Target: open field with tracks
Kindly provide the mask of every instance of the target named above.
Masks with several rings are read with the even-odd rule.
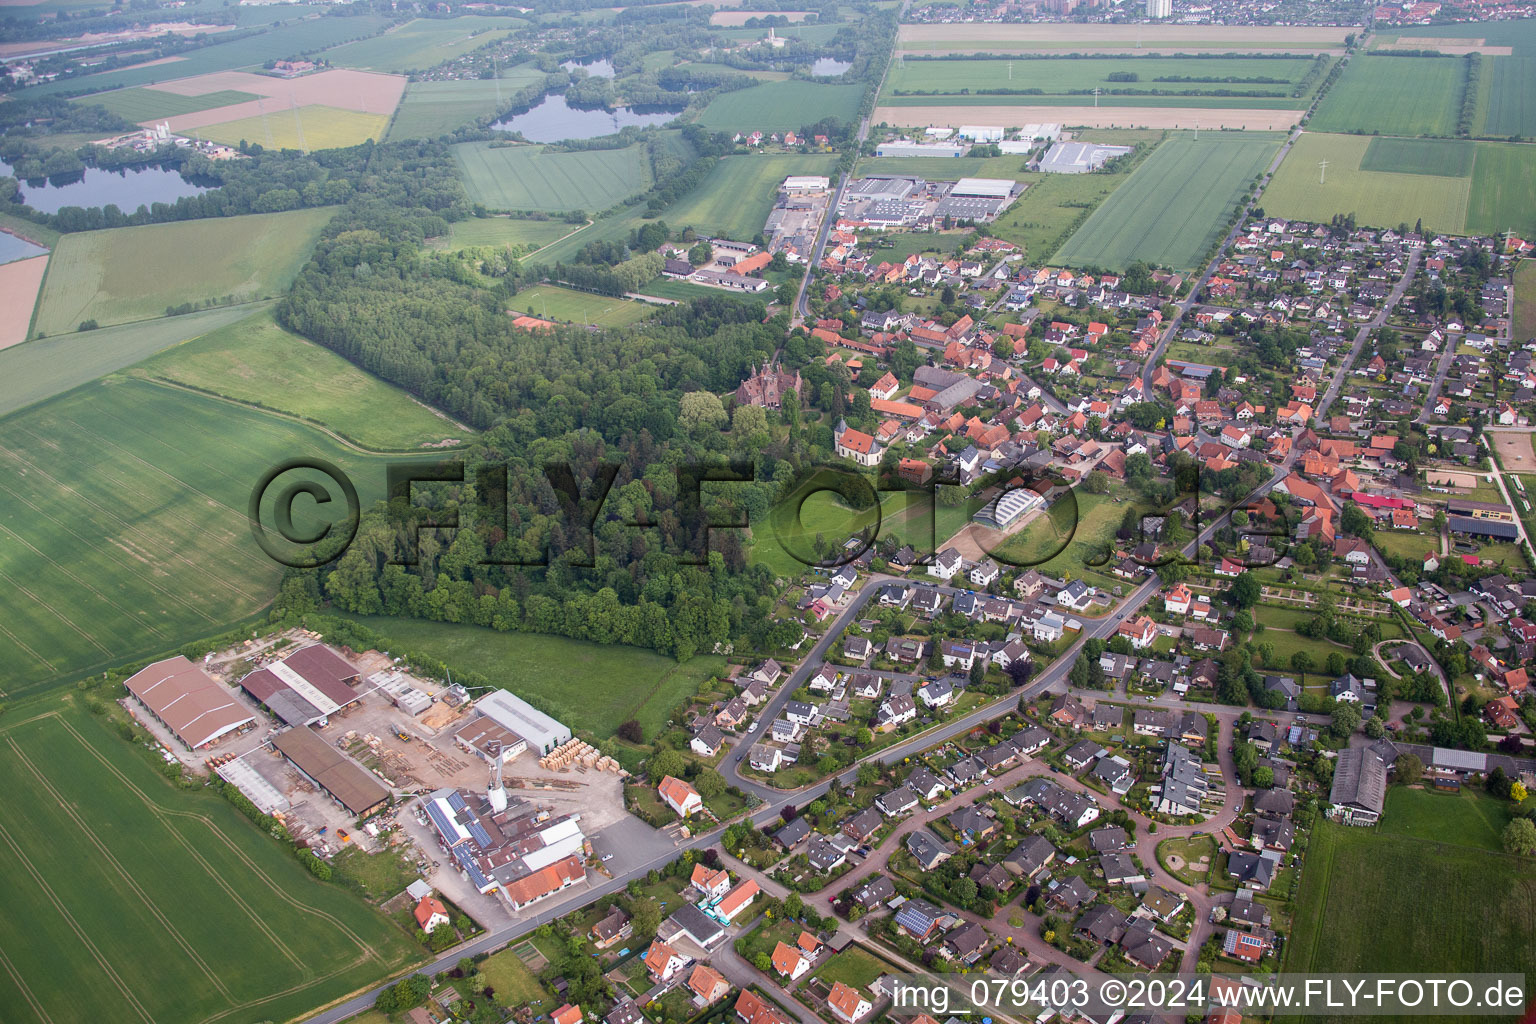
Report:
[[[490,43],[528,24],[524,19],[473,15],[446,19],[416,19],[371,38],[341,45],[325,52],[323,56],[335,66],[397,72],[424,70]]]
[[[1307,127],[1316,132],[1359,132],[1389,135],[1425,135],[1450,136],[1455,132],[1466,73],[1466,60],[1452,57],[1394,57],[1366,54],[1354,56],[1322,101]]]
[[[334,210],[323,208],[282,213],[184,221],[70,234],[61,239],[53,254],[40,302],[36,330],[51,335],[74,331],[81,322],[93,319],[104,325],[164,316],[168,307],[203,301],[244,301],[275,296],[287,288]]]
[[[1471,188],[1466,217],[1466,230],[1472,233],[1494,235],[1510,230],[1527,237],[1536,230],[1536,174],[1532,174],[1532,161],[1536,159],[1536,145],[1478,142],[1471,180]]]
[[[545,152],[542,145],[498,145],[487,141],[455,145],[452,150],[470,198],[492,209],[556,212],[578,209],[598,212],[651,186],[650,163],[644,144],[620,149],[571,152]]]
[[[196,130],[200,137],[234,146],[246,141],[271,149],[296,149],[306,152],[359,145],[367,141],[382,141],[389,122],[388,114],[361,112],[320,105],[312,105],[296,109],[279,110],[274,113],[207,125]]]
[[[721,159],[700,186],[665,211],[663,218],[673,228],[693,227],[702,234],[719,235],[747,242],[761,232],[783,179],[791,175],[835,175],[835,155],[733,156]]]
[[[772,82],[722,94],[711,102],[699,118],[699,123],[712,130],[749,132],[755,130],[767,132],[797,131],[827,117],[836,117],[849,122],[854,121],[864,89],[863,85],[826,85],[797,80]]]
[[[133,373],[179,383],[241,402],[283,412],[322,424],[363,446],[378,450],[409,450],[455,438],[465,440],[473,434],[325,348],[279,327],[267,310],[169,350],[134,368]]]
[[[216,73],[170,82],[146,90],[194,100],[212,93],[223,94],[238,92],[254,94],[253,99],[227,105],[202,108],[167,117],[173,131],[215,137],[214,132],[234,121],[268,119],[274,132],[283,131],[284,122],[295,122],[294,110],[302,111],[307,131],[321,132],[321,122],[315,121],[313,129],[308,129],[314,108],[327,108],[381,118],[386,122],[395,109],[405,89],[404,77],[359,71],[338,69],[292,79],[282,79],[240,71]],[[376,119],[366,122],[376,134],[365,136],[378,138],[383,128]],[[263,141],[261,135],[253,132],[250,141]],[[306,139],[310,148],[319,148],[316,140]]]
[[[1136,260],[1187,270],[1195,266],[1221,234],[1236,204],[1276,155],[1281,138],[1257,133],[1207,133],[1202,135],[1180,134],[1170,137],[1140,165],[1123,186],[1114,192],[1053,257],[1068,265],[1122,269]]]
[[[45,254],[0,265],[0,351],[25,340],[33,311],[43,280],[49,257]]]
[[[900,26],[897,49],[912,52],[980,52],[1180,53],[1201,51],[1230,52],[1342,52],[1348,28],[1283,26],[1126,25],[1048,23],[1044,24],[914,24]]]
[[[406,648],[443,660],[449,667],[478,672],[514,692],[533,696],[574,730],[589,731],[602,740],[612,736],[622,722],[634,717],[641,723],[647,740],[656,735],[682,700],[696,692],[700,683],[724,670],[725,658],[699,654],[683,664],[651,651],[616,645],[601,645],[554,636],[498,632],[483,627],[398,618],[349,616]]]
[[[655,306],[634,300],[598,295],[552,285],[539,285],[520,291],[509,300],[509,306],[516,311],[552,320],[603,327],[618,327],[639,321],[655,314],[658,310]]]
[[[0,999],[9,1020],[146,1022],[174,1019],[205,1021],[284,1020],[379,980],[419,959],[419,951],[398,927],[339,887],[314,880],[279,844],[259,832],[228,803],[211,792],[178,792],[152,770],[145,756],[84,712],[69,707],[9,723],[0,734],[0,782],[8,793],[6,818],[0,825],[0,875],[11,894],[11,910],[0,922]]]
[[[388,129],[387,136],[392,141],[415,138],[436,138],[461,126],[485,118],[490,118],[504,111],[506,100],[522,88],[542,78],[544,74],[530,64],[503,70],[500,80],[431,81],[410,83]]]
[[[1458,233],[1465,231],[1470,179],[1415,173],[1393,173],[1362,170],[1362,164],[1373,141],[1369,136],[1308,134],[1303,134],[1282,163],[1259,202],[1267,214],[1291,218],[1327,222],[1333,215],[1354,212],[1362,225],[1386,227],[1423,218],[1425,230]],[[1326,169],[1318,167],[1325,158],[1328,162]],[[1444,145],[1458,146],[1453,140]]]
[[[114,376],[0,421],[0,581],[9,595],[0,631],[0,656],[8,667],[3,685],[13,696],[88,672],[177,648],[189,640],[224,630],[269,604],[282,568],[259,550],[246,515],[252,489],[267,469],[293,457],[319,457],[350,473],[365,507],[384,493],[384,457],[362,456],[319,430],[278,416],[141,380]],[[311,505],[299,501],[294,508],[301,531],[315,526]]]
[[[1519,262],[1513,275],[1514,301],[1512,323],[1512,334],[1517,343],[1536,337],[1536,260],[1524,259]]]
[[[443,238],[433,240],[433,244],[449,249],[483,246],[505,246],[535,250],[579,229],[581,225],[556,219],[544,220],[517,219],[505,216],[491,216],[470,218],[450,224],[449,234]]]
[[[985,124],[1012,126],[1034,123],[1055,123],[1096,128],[1187,129],[1235,128],[1260,131],[1280,131],[1294,126],[1304,112],[1299,109],[1257,109],[1253,107],[1208,109],[1162,105],[1162,98],[1156,98],[1159,105],[1145,106],[1116,105],[1112,106],[1039,105],[1039,97],[1016,97],[1026,103],[1011,105],[1000,102],[1000,97],[969,97],[987,103],[908,106],[887,104],[876,107],[873,120],[903,127],[923,127],[933,125]]]
[[[145,122],[258,100],[258,95],[236,90],[222,90],[199,95],[179,95],[164,90],[146,87],[139,87],[90,96],[79,102],[102,106],[128,120],[135,122]]]

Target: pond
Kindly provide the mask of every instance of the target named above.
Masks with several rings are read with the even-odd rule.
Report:
[[[183,196],[195,196],[215,187],[217,183],[199,184],[182,177],[175,169],[155,166],[117,169],[87,168],[81,173],[45,179],[27,179],[20,182],[20,199],[27,205],[44,213],[55,213],[67,206],[90,208],[114,204],[125,213],[133,213],[141,205],[172,203]],[[0,160],[0,176],[15,176],[10,165]]]
[[[813,76],[824,77],[834,77],[842,75],[852,68],[852,63],[829,58],[819,58],[812,63],[811,72]]]
[[[562,94],[550,94],[525,112],[512,115],[492,125],[494,129],[504,131],[520,131],[527,141],[548,143],[571,139],[591,139],[613,134],[628,126],[662,125],[674,119],[683,108],[670,109],[658,106],[624,107],[609,109],[580,110],[569,106]]]
[[[589,76],[606,78],[611,79],[615,77],[615,69],[611,61],[604,59],[590,59],[588,60],[571,60],[562,62],[559,66],[564,69],[572,71],[579,67],[584,68]]]
[[[50,250],[8,233],[0,232],[0,265],[45,254]]]

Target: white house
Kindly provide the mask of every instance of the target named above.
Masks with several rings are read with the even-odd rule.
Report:
[[[1033,634],[1037,640],[1049,643],[1060,639],[1064,633],[1064,619],[1059,615],[1053,612],[1047,612],[1034,623]]]
[[[982,559],[973,566],[969,574],[970,581],[974,586],[983,588],[988,586],[1000,576],[1000,570],[997,564],[990,559]]]
[[[928,569],[928,574],[947,581],[951,579],[961,570],[962,558],[959,552],[955,548],[951,547],[940,552],[936,557],[934,562]]]

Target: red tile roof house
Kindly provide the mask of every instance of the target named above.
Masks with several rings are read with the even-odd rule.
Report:
[[[835,1017],[849,1024],[856,1024],[873,1009],[872,1004],[856,989],[838,980],[834,985],[827,999],[827,1003]]]
[[[695,994],[697,1005],[706,1006],[722,999],[731,987],[721,974],[705,964],[699,964],[690,975],[688,987]]]
[[[800,950],[780,941],[776,946],[771,957],[772,965],[778,973],[792,981],[797,980],[810,969],[811,963]]]
[[[658,793],[663,802],[681,817],[685,818],[703,809],[703,800],[697,790],[685,781],[671,776],[666,776],[658,786]]]
[[[749,878],[739,883],[721,899],[714,911],[729,923],[752,903],[761,890],[757,882]]]
[[[683,969],[687,960],[665,943],[657,939],[651,945],[644,959],[645,964],[651,977],[657,981],[667,981]]]
[[[553,1024],[582,1024],[584,1017],[582,1011],[578,1005],[564,1004],[550,1015]]]
[[[430,933],[440,926],[451,924],[445,905],[434,896],[426,896],[418,903],[414,911],[415,920],[425,933]]]

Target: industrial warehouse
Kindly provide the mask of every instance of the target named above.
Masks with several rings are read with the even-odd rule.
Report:
[[[226,738],[256,726],[256,717],[230,693],[185,657],[178,655],[148,666],[127,680],[125,686],[140,706],[175,735],[190,750],[203,750]]]
[[[241,681],[241,687],[251,698],[264,706],[287,725],[302,726],[324,722],[335,713],[358,698],[351,686],[359,676],[358,670],[325,644],[311,644],[250,674]]]
[[[930,182],[913,176],[864,177],[850,184],[839,211],[839,225],[877,229],[924,228],[957,221],[990,222],[1007,209],[1028,186],[1010,179],[962,178],[953,182]]]

